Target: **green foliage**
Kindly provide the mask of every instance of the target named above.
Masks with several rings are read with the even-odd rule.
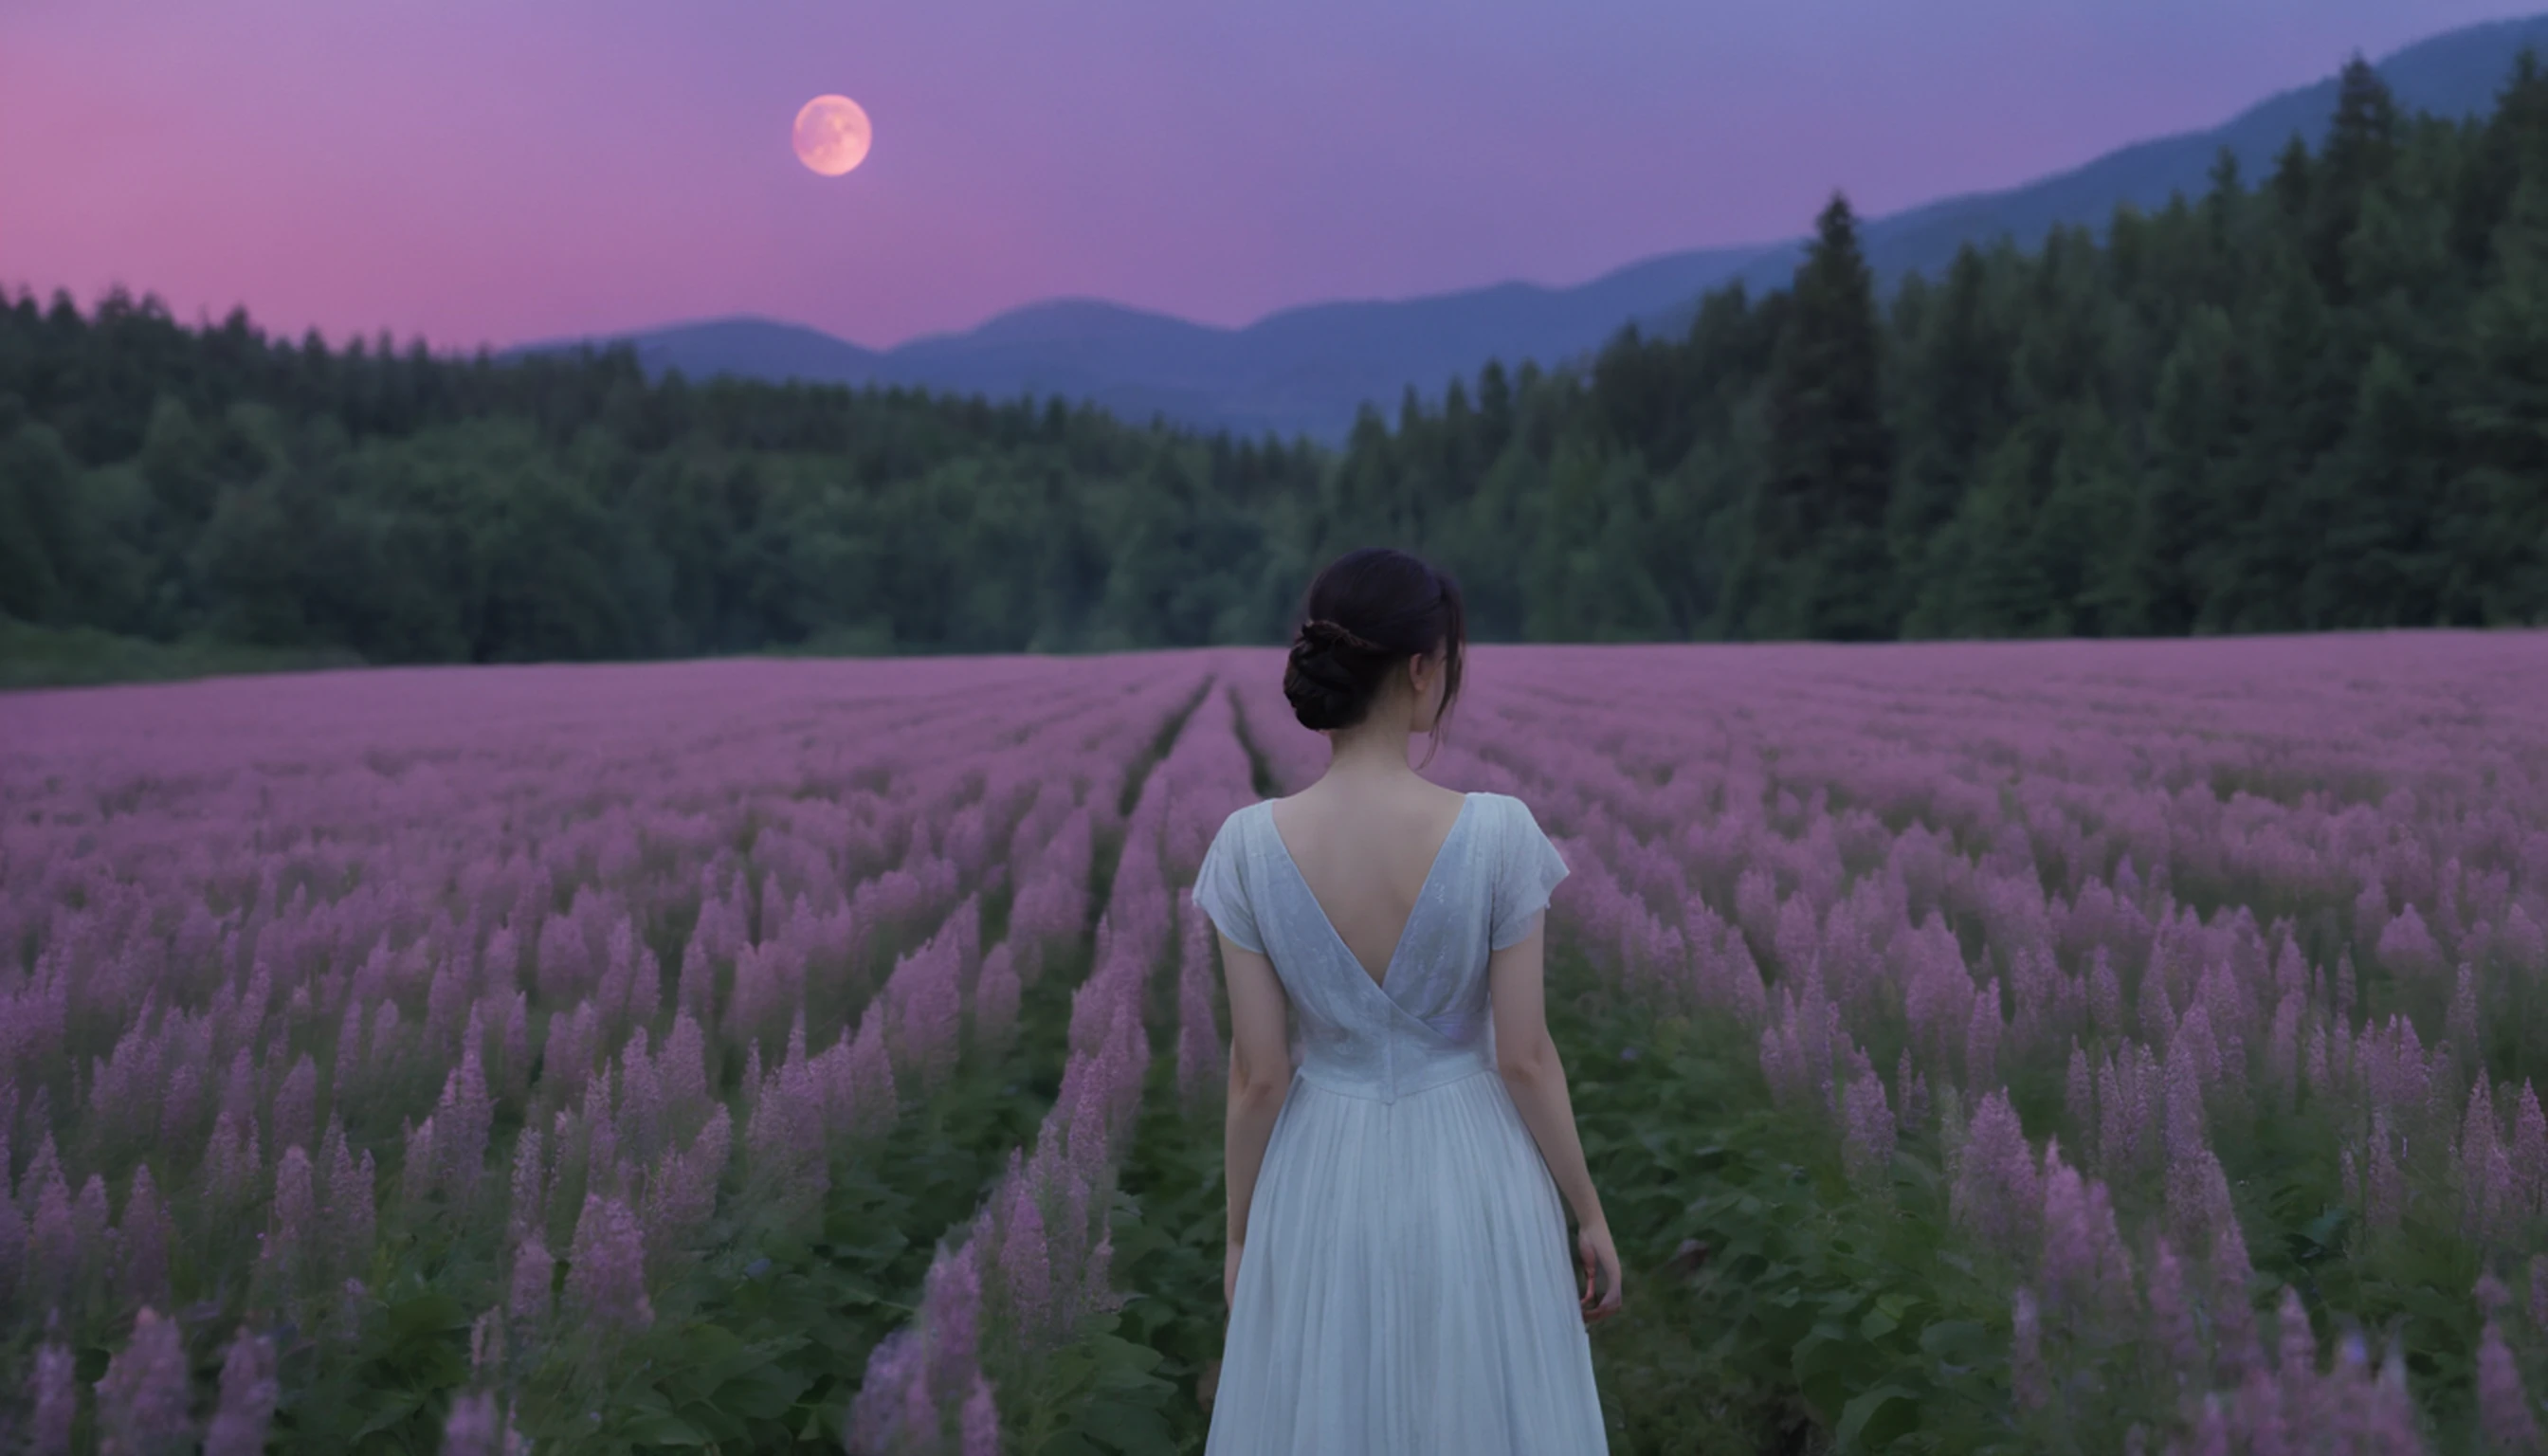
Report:
[[[1285,504],[1312,492],[1320,460],[1307,444],[1212,439],[1120,424],[1090,410],[881,392],[643,378],[626,351],[503,362],[268,340],[239,314],[216,329],[181,329],[156,301],[112,293],[93,312],[0,295],[0,613],[51,630],[82,628],[157,643],[214,642],[383,663],[631,658],[772,650],[887,652],[1064,651],[1242,640],[1276,631],[1299,562],[1268,537]],[[16,681],[64,681],[75,669],[46,669],[14,640],[4,644]],[[129,653],[89,671],[148,676],[153,665]]]
[[[1752,568],[1737,603],[1746,635],[1865,638],[1889,634],[1891,616],[1883,527],[1891,508],[1893,446],[1881,407],[1878,336],[1871,278],[1857,241],[1855,219],[1844,197],[1835,195],[1818,220],[1816,238],[1795,276],[1792,302],[1772,356],[1763,394],[1768,437],[1742,563]]]
[[[1605,1396],[1615,1404],[1614,1451],[1962,1451],[2034,1449],[2014,1440],[2008,1415],[2005,1292],[1946,1237],[1946,1192],[1933,1150],[1906,1143],[1897,1158],[1890,1199],[1866,1198],[1844,1181],[1829,1137],[1768,1107],[1755,1051],[1741,1035],[1593,1003],[1557,1017],[1571,1035],[1570,1080],[1589,1158],[1627,1265],[1630,1316],[1593,1341]]]
[[[1151,1067],[1132,1156],[1123,1174],[1112,1229],[1116,1285],[1131,1295],[1086,1361],[1091,1375],[1085,1388],[1039,1393],[1040,1420],[1027,1423],[1019,1451],[1056,1455],[1105,1450],[1140,1453],[1200,1450],[1209,1423],[1200,1386],[1218,1360],[1226,1319],[1222,1296],[1227,1198],[1218,1124],[1189,1120],[1179,1108],[1172,1056],[1161,1056]]]
[[[179,680],[213,675],[305,671],[359,665],[360,659],[342,650],[258,648],[201,638],[165,643],[122,636],[88,627],[46,628],[0,615],[0,688],[74,685],[120,682]]]

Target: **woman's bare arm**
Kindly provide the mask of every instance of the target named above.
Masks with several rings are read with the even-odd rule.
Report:
[[[1220,940],[1231,1026],[1230,1067],[1226,1128],[1225,1171],[1228,1193],[1228,1239],[1234,1247],[1245,1239],[1247,1213],[1274,1122],[1287,1095],[1292,1073],[1287,1029],[1288,999],[1268,956],[1238,946],[1225,935]]]
[[[1582,1227],[1606,1228],[1606,1221],[1591,1178],[1571,1106],[1565,1071],[1546,1024],[1544,993],[1544,914],[1526,938],[1491,955],[1489,972],[1498,1065],[1519,1114],[1532,1135],[1558,1186]]]

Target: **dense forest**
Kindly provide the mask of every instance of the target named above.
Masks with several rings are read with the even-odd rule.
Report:
[[[898,392],[645,378],[627,352],[462,360],[413,344],[269,340],[242,316],[189,329],[151,299],[0,298],[0,614],[34,629],[341,651],[384,662],[633,657],[795,648],[847,651],[1088,650],[1278,639],[1299,588],[1329,554],[1370,541],[1425,552],[1463,578],[1481,638],[1570,640],[2185,634],[2405,625],[2548,623],[2548,75],[2525,53],[2485,120],[2410,119],[2357,57],[2320,144],[2295,141],[2253,186],[2225,157],[2205,195],[2018,248],[2003,241],[1879,297],[1837,195],[1790,288],[1711,293],[1682,338],[1623,333],[1582,366],[1485,370],[1389,419],[1368,410],[1342,450],[1137,426],[1055,402],[991,403]]]
[[[1268,525],[1314,496],[1323,467],[1313,450],[1128,428],[1090,410],[734,382],[646,381],[626,351],[502,362],[446,360],[415,345],[267,341],[241,314],[204,330],[180,328],[155,302],[113,295],[85,318],[66,299],[0,310],[0,611],[44,627],[87,626],[136,637],[347,648],[374,662],[496,661],[705,654],[778,647],[946,651],[1128,647],[1263,634],[1281,610],[1264,595]]]
[[[2082,229],[2057,230],[2037,250],[1966,248],[1941,279],[1910,278],[1879,308],[1844,203],[1835,199],[1791,287],[1755,300],[1731,289],[1706,298],[1686,338],[1618,337],[1586,372],[1486,374],[1433,410],[1407,407],[1394,433],[1366,416],[1342,465],[1361,531],[1434,543],[1497,595],[1496,621],[1544,639],[2138,635],[2548,622],[2548,75],[2525,53],[2484,122],[2403,118],[2376,73],[2358,58],[2343,71],[2337,115],[2315,152],[2297,137],[2253,188],[2225,156],[2206,194],[2150,215],[2119,210],[2101,240]]]

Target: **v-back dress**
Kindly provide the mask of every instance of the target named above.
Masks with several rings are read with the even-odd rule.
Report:
[[[1560,1193],[1495,1063],[1487,971],[1490,952],[1523,940],[1568,868],[1522,800],[1502,793],[1468,793],[1379,982],[1349,951],[1280,839],[1266,799],[1232,812],[1201,863],[1192,897],[1233,943],[1268,956],[1298,1017],[1297,1065],[1253,1189],[1206,1448],[1207,1456],[1579,1456],[1607,1448]]]

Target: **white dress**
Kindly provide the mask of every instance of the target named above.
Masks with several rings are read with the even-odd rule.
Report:
[[[1468,793],[1379,983],[1360,965],[1316,899],[1272,823],[1269,799],[1235,810],[1220,829],[1199,870],[1192,897],[1234,944],[1268,955],[1298,1016],[1297,1064],[1253,1191],[1206,1449],[1207,1456],[1580,1456],[1608,1450],[1559,1191],[1494,1061],[1487,968],[1490,952],[1522,940],[1568,868],[1523,802],[1504,793]]]

